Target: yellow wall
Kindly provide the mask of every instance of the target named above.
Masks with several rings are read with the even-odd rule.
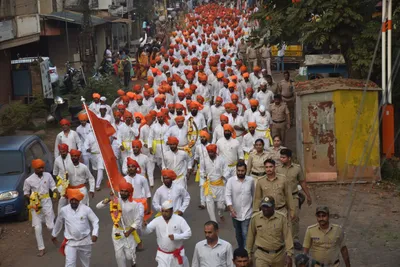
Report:
[[[372,175],[372,172],[379,172],[380,158],[379,135],[379,123],[375,121],[378,107],[378,91],[372,91],[366,92],[365,100],[357,128],[353,129],[357,116],[357,112],[360,106],[363,94],[363,91],[350,91],[338,90],[333,93],[333,100],[336,106],[335,121],[337,143],[336,148],[338,176],[338,181],[342,178],[346,180],[352,179],[356,171],[359,170],[358,176],[375,180],[376,176]],[[366,172],[362,173],[359,168],[360,162],[360,158],[363,154],[366,145],[366,151],[361,162],[362,169],[367,159],[368,160]],[[354,130],[356,131],[351,148],[350,145]],[[347,156],[348,160],[346,166],[346,160]],[[351,149],[348,155],[349,148]]]

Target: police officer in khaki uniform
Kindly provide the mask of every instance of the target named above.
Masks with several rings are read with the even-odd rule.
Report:
[[[273,122],[272,127],[272,134],[273,136],[278,135],[281,137],[282,143],[285,143],[286,133],[287,129],[291,128],[290,127],[290,114],[288,108],[286,104],[282,102],[282,98],[280,94],[276,94],[275,96],[274,94],[274,103],[270,104],[269,106],[269,110]]]
[[[247,66],[247,54],[246,56],[247,48],[248,47],[243,37],[240,41],[239,46],[238,44],[239,59],[241,59],[244,65]]]
[[[271,159],[267,159],[264,163],[265,169],[267,176],[265,179],[261,179],[257,182],[253,204],[253,212],[258,212],[259,210],[261,201],[266,197],[264,196],[270,196],[274,197],[276,205],[274,209],[282,213],[286,216],[290,212],[288,218],[295,219],[294,204],[293,205],[292,191],[290,185],[285,176],[275,173],[275,161]]]
[[[293,122],[294,117],[295,97],[295,89],[293,80],[290,79],[290,74],[287,70],[284,73],[284,79],[279,82],[278,85],[278,89],[281,93],[284,102],[287,104],[289,111],[291,119],[291,122]]]
[[[267,69],[266,70],[269,75],[272,75],[271,68],[271,47],[269,43],[266,46],[265,42],[264,44],[259,50],[259,52],[261,56],[261,65],[263,69]]]
[[[309,254],[309,253],[315,267],[340,267],[340,257],[339,253],[341,253],[346,267],[350,267],[350,260],[348,250],[345,241],[344,231],[339,225],[329,223],[329,208],[325,206],[321,206],[316,208],[316,215],[318,223],[308,227],[305,236],[303,245],[305,254]]]
[[[250,46],[247,47],[246,53],[248,61],[248,67],[252,69],[257,66],[257,52],[255,48],[253,43],[251,43]]]
[[[266,75],[265,80],[266,78],[267,84],[267,89],[271,91],[275,94],[280,94],[279,90],[278,92],[278,87],[277,83],[274,82],[271,75]]]
[[[277,135],[272,135],[273,141],[273,146],[269,147],[267,150],[268,154],[268,158],[270,158],[274,160],[276,164],[276,166],[278,166],[282,165],[281,161],[280,160],[280,151],[287,147],[282,146],[282,140],[280,136],[280,135],[275,134]]]
[[[295,209],[295,214],[296,218],[299,218],[299,195],[298,185],[300,184],[306,196],[308,205],[312,204],[310,193],[308,188],[300,165],[292,163],[292,151],[289,149],[282,149],[280,152],[280,159],[283,165],[276,168],[276,173],[279,174],[285,175],[289,181],[293,198],[293,201]],[[292,221],[292,227],[291,229],[294,241],[294,248],[297,250],[302,250],[302,246],[299,240],[299,219]]]
[[[261,202],[260,207],[261,210],[253,215],[250,222],[246,244],[246,249],[250,255],[254,250],[254,257],[255,267],[281,267],[285,266],[285,257],[287,261],[287,267],[292,266],[293,246],[293,241],[290,228],[290,224],[285,215],[275,210],[275,202],[274,198],[270,196],[265,196]]]

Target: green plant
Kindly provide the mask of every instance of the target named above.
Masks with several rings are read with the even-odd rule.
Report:
[[[382,179],[396,183],[400,183],[400,159],[395,157],[391,159],[389,159],[384,161],[382,166],[381,169],[381,173]]]

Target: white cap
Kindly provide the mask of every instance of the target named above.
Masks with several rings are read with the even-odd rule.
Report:
[[[100,105],[100,109],[107,109],[107,106],[105,105]]]
[[[260,84],[261,85],[267,85],[267,81],[266,80],[262,80]]]
[[[108,99],[106,97],[102,96],[101,98],[100,96],[100,101],[106,101]]]
[[[162,209],[165,210],[173,208],[173,205],[172,200],[167,200],[163,202],[162,205]]]
[[[261,112],[265,112],[266,110],[265,106],[264,105],[260,105],[259,108],[260,113]]]

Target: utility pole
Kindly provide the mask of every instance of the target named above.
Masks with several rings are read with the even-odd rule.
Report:
[[[79,36],[80,59],[82,63],[83,70],[85,73],[89,73],[93,70],[95,60],[94,49],[94,39],[93,41],[94,32],[91,17],[90,4],[89,6],[90,0],[81,0],[81,4],[80,9],[83,15],[82,24],[82,30]]]
[[[382,3],[382,80],[382,103],[383,101],[382,112],[383,116],[382,121],[382,146],[383,152],[388,159],[394,157],[394,107],[392,104],[392,86],[393,82],[392,75],[392,0],[383,0]]]

